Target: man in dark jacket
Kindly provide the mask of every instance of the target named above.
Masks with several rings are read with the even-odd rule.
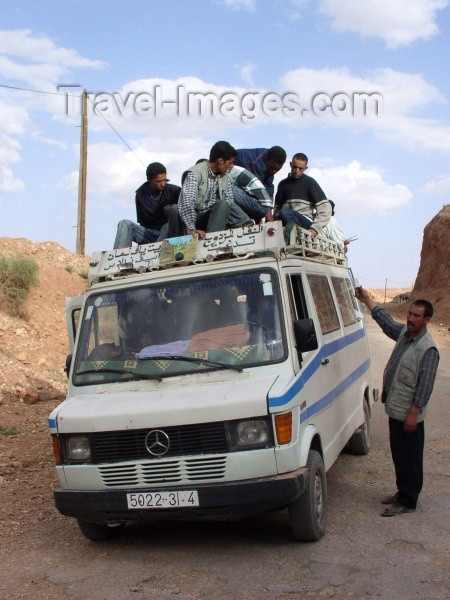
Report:
[[[284,149],[279,146],[274,146],[268,149],[264,148],[246,149],[238,149],[236,157],[234,161],[234,165],[245,168],[256,176],[264,185],[272,199],[274,195],[274,186],[273,182],[274,176],[283,166],[286,160],[286,153]]]
[[[147,181],[138,188],[135,199],[138,224],[126,219],[120,221],[118,225],[114,248],[130,247],[133,242],[140,244],[151,243],[163,238],[168,218],[165,208],[172,205],[177,204],[181,187],[168,183],[166,168],[161,163],[155,162],[148,165],[146,172]]]

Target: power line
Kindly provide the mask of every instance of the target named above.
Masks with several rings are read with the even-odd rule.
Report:
[[[37,93],[43,94],[54,95],[66,96],[69,95],[65,93],[63,94],[59,92],[32,89],[28,88],[3,84],[0,84],[0,87],[8,89],[12,89],[22,91]],[[74,95],[73,95],[73,97],[79,97]]]
[[[66,97],[73,97],[77,98],[81,96],[75,94],[71,94],[67,92],[62,93],[53,91],[40,90],[9,85],[4,84],[0,84],[1,88],[11,89],[21,91],[51,95],[56,95]],[[105,121],[108,126],[110,127],[120,140],[125,146],[145,168],[146,165],[137,155],[128,143],[124,138],[115,128],[102,113],[96,112],[94,107],[94,111],[97,116],[101,116]],[[88,97],[89,100],[93,106],[92,100]]]
[[[101,112],[100,114],[96,113],[97,115],[102,117],[110,128],[112,129],[122,142],[141,164],[146,168],[146,164],[138,157],[134,151],[127,142],[121,135],[114,127],[106,118]],[[91,99],[90,99],[88,95],[88,100],[93,104]],[[95,112],[95,107],[94,110]]]

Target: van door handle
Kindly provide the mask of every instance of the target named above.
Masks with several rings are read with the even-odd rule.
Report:
[[[330,362],[328,358],[324,358],[321,362],[322,365],[326,365],[330,363],[328,362]]]

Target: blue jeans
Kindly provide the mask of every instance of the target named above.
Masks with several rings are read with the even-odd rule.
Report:
[[[143,244],[151,243],[157,241],[160,235],[160,231],[155,229],[148,229],[138,224],[126,219],[119,221],[117,228],[117,232],[114,244],[114,249],[121,248],[131,247],[132,243]]]
[[[270,208],[261,205],[259,201],[249,194],[244,190],[233,184],[232,189],[235,203],[240,211],[233,207],[230,216],[230,223],[233,225],[240,225],[246,215],[247,217],[247,222],[250,218],[258,221],[265,217]],[[237,222],[232,224],[232,217]]]
[[[301,227],[305,229],[309,229],[313,221],[309,218],[295,210],[287,207],[282,209],[278,212],[284,227],[288,222],[292,222]]]

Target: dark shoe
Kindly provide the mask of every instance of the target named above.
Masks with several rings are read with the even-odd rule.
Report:
[[[394,495],[388,496],[384,498],[381,502],[382,504],[386,505],[390,505],[398,503],[399,497],[399,492],[396,492]]]
[[[408,513],[415,512],[416,509],[414,508],[407,507],[397,503],[395,503],[390,506],[384,510],[381,514],[381,516],[386,517],[396,516],[402,514]]]

